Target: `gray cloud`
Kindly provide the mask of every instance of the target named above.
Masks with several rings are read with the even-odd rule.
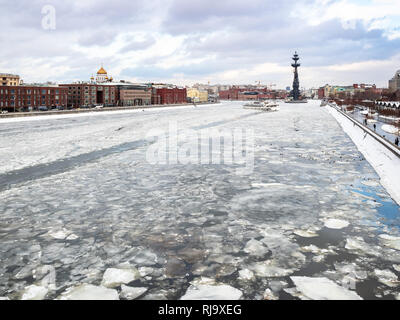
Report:
[[[368,30],[364,23],[357,20],[352,28],[344,28],[339,20],[335,19],[313,26],[300,17],[294,17],[291,13],[301,6],[314,3],[314,0],[283,1],[261,0],[217,0],[188,1],[184,0],[151,1],[142,0],[88,1],[22,0],[16,1],[0,0],[1,17],[0,22],[0,41],[7,44],[0,52],[0,71],[11,71],[43,80],[86,79],[98,68],[99,63],[103,61],[109,70],[121,70],[121,77],[137,77],[150,80],[154,77],[168,79],[175,74],[183,74],[186,78],[207,77],[219,72],[239,69],[251,69],[263,63],[274,63],[284,67],[289,66],[291,54],[296,50],[300,51],[304,67],[323,67],[335,64],[345,64],[373,60],[389,59],[398,53],[400,48],[400,39],[388,40],[384,34],[384,30]],[[54,4],[57,16],[57,29],[50,31],[41,28],[41,8],[47,4]],[[172,53],[168,50],[146,55],[147,50],[167,37],[171,39],[183,39],[183,44]],[[134,61],[123,61],[127,53],[135,53],[139,58]],[[53,68],[61,71],[50,75],[40,71],[45,68]],[[182,62],[175,61],[174,57],[182,57]],[[38,71],[27,71],[27,66]],[[95,52],[93,46],[100,47]],[[140,33],[140,37],[131,34]]]

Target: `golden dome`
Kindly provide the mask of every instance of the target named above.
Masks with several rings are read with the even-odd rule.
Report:
[[[107,74],[107,73],[103,67],[101,67],[99,71],[98,70],[97,74]]]

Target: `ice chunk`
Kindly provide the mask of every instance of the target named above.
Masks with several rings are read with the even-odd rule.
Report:
[[[330,229],[341,229],[345,228],[349,226],[349,222],[348,222],[344,220],[334,219],[330,219],[326,221],[325,222],[325,227],[329,228]]]
[[[345,248],[348,250],[357,250],[365,253],[369,255],[378,256],[380,256],[380,252],[376,250],[367,244],[362,237],[357,237],[355,238],[349,238],[346,240],[346,244]]]
[[[158,258],[156,254],[150,251],[146,250],[141,250],[133,259],[133,260],[137,265],[144,266],[152,266],[157,264],[158,262]]]
[[[140,278],[140,274],[138,270],[136,268],[126,269],[122,269],[110,268],[108,269],[107,269],[103,276],[103,279],[102,284],[104,287],[113,288],[120,286],[122,284],[127,284],[131,282]]]
[[[295,230],[294,233],[295,234],[301,237],[306,238],[310,238],[317,237],[318,235],[318,234],[310,230]]]
[[[90,284],[85,284],[78,286],[67,289],[59,298],[61,300],[119,300],[118,292],[114,289],[111,289],[99,286],[95,286]]]
[[[274,294],[270,289],[266,289],[263,296],[264,300],[277,300],[280,298],[275,295]]]
[[[78,236],[74,234],[71,234],[65,239],[71,241],[75,240],[79,238]]]
[[[282,281],[269,281],[269,283],[268,283],[271,290],[275,293],[277,293],[281,291],[282,289],[287,287],[289,285],[286,282]]]
[[[202,278],[195,279],[189,283],[195,286],[202,285],[216,285],[216,280],[214,279],[205,277],[201,277]]]
[[[396,237],[384,234],[379,236],[383,245],[387,247],[394,248],[392,249],[400,250],[400,237]]]
[[[374,273],[375,275],[378,279],[378,281],[390,287],[397,287],[400,283],[396,274],[395,274],[389,270],[375,270]]]
[[[11,300],[7,297],[0,297],[0,301]]]
[[[257,276],[264,277],[282,277],[287,276],[293,273],[295,271],[291,269],[286,269],[275,265],[270,261],[265,261],[263,262],[255,263],[250,266],[249,269],[255,272]]]
[[[44,287],[40,286],[33,285],[26,287],[22,296],[21,300],[43,300],[46,296],[48,292],[48,289]]]
[[[331,280],[324,278],[297,277],[296,277],[291,277],[291,279],[294,283],[299,291],[306,297],[313,300],[361,300],[363,299],[354,292],[340,286]]]
[[[247,269],[244,269],[239,271],[239,279],[242,280],[246,280],[244,281],[248,280],[247,281],[255,279],[254,278],[254,273],[251,271]]]
[[[122,284],[121,290],[122,288],[121,295],[120,293],[121,298],[128,300],[133,300],[141,296],[145,293],[146,293],[148,289],[144,287],[131,287],[123,285]]]
[[[237,300],[241,299],[243,295],[241,291],[228,285],[221,284],[217,285],[199,285],[195,286],[193,285],[189,287],[186,293],[180,300]]]
[[[59,240],[63,240],[65,239],[72,234],[72,232],[67,230],[64,228],[61,230],[52,230],[48,232],[48,235],[53,238]]]
[[[62,300],[119,300],[118,294],[117,290],[102,287],[98,287],[91,284],[85,284],[70,288],[61,294],[61,296],[57,299]]]
[[[263,244],[263,243],[254,239],[248,241],[245,248],[244,247],[244,252],[254,256],[261,257],[265,256],[269,251]]]
[[[393,267],[395,271],[400,272],[400,265],[393,265]]]

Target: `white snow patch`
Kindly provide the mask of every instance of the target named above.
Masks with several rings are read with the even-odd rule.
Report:
[[[107,269],[103,276],[103,279],[102,284],[104,287],[113,288],[120,286],[122,284],[127,284],[131,282],[140,278],[140,275],[137,269],[133,268],[129,269],[122,269],[110,268],[108,269]]]
[[[399,129],[392,125],[384,125],[380,128],[384,131],[391,134],[397,134],[399,131]]]
[[[221,284],[219,285],[201,285],[195,286],[193,285],[189,287],[186,293],[180,300],[237,300],[241,299],[243,295],[241,291],[228,285]]]
[[[78,286],[67,289],[59,298],[61,300],[119,300],[118,292],[114,289],[105,288],[100,286],[96,286],[89,284],[85,284]]]
[[[306,298],[314,300],[361,300],[363,299],[354,292],[340,286],[331,280],[324,278],[297,277],[291,277],[291,279],[297,287],[297,290],[301,292]]]

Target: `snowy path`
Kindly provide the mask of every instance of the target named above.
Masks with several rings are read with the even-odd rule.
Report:
[[[260,113],[243,109],[241,103],[224,103],[220,105],[116,113],[25,121],[0,122],[0,257],[0,295],[11,299],[95,297],[112,298],[177,299],[194,295],[192,291],[199,287],[204,298],[212,296],[212,291],[243,299],[290,298],[379,297],[394,298],[399,296],[398,280],[400,260],[398,207],[380,184],[379,177],[338,124],[318,103],[313,101],[306,105],[281,105],[279,113]],[[181,130],[189,130],[252,128],[255,133],[255,155],[254,172],[238,174],[236,165],[211,164],[205,165],[188,164],[150,165],[145,158],[150,143],[145,138],[150,130],[156,128],[167,129],[171,122],[176,122]],[[333,289],[327,297],[316,291]]]

